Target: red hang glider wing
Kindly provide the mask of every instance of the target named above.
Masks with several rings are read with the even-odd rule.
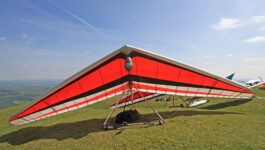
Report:
[[[63,82],[53,89],[44,94],[16,113],[11,117],[10,122],[13,125],[27,123],[54,115],[73,110],[104,100],[108,98],[122,93],[129,81],[133,81],[133,90],[137,89],[142,92],[185,96],[208,97],[241,98],[250,98],[254,95],[250,89],[232,81],[226,79],[178,62],[143,50],[126,45],[118,50],[79,72]],[[124,68],[125,60],[130,56],[131,65],[133,65],[132,69],[128,71]]]

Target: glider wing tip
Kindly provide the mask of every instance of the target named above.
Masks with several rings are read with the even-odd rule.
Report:
[[[8,122],[10,125],[14,126],[17,125],[13,123],[15,122],[11,121],[11,118]]]
[[[14,126],[18,124],[15,123],[17,119],[12,119],[16,116],[14,115],[11,117],[10,117],[9,121],[8,119],[9,124]]]

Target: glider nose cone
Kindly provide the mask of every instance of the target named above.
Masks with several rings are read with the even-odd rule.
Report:
[[[125,63],[125,67],[127,71],[129,71],[133,68],[133,64],[131,58],[129,57],[127,57]]]

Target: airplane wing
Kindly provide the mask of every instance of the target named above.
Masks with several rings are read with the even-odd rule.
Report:
[[[126,45],[77,73],[36,99],[13,115],[9,120],[10,124],[14,125],[26,123],[66,112],[87,106],[107,99],[116,95],[120,95],[127,86],[129,82],[132,82],[137,89],[142,92],[161,94],[167,94],[185,96],[208,97],[237,98],[243,99],[252,97],[254,92],[250,89],[232,81],[224,78],[185,64],[141,49]],[[129,60],[133,68],[128,71],[125,67],[125,62]]]
[[[264,81],[262,82],[261,82],[252,86],[248,86],[248,88],[253,89],[251,88],[257,87],[265,83]]]

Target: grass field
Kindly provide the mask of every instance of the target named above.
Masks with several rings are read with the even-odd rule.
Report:
[[[136,126],[129,126],[113,130],[104,131],[101,127],[106,117],[110,111],[107,107],[113,100],[107,100],[97,104],[73,111],[24,125],[12,126],[8,124],[9,117],[25,104],[0,110],[0,150],[9,149],[83,149],[176,149],[248,149],[265,149],[265,99],[260,99],[254,98],[250,100],[219,99],[211,98],[209,103],[193,108],[188,108],[172,107],[172,102],[156,102],[152,101],[152,103],[158,111],[166,120],[166,124],[155,126],[142,125]],[[157,122],[157,118],[152,111],[145,103],[135,105],[137,109],[142,115],[141,121]],[[265,97],[265,90],[261,90],[256,88],[255,92],[257,96]],[[115,111],[114,117],[122,109]],[[178,99],[177,106],[182,102]]]

